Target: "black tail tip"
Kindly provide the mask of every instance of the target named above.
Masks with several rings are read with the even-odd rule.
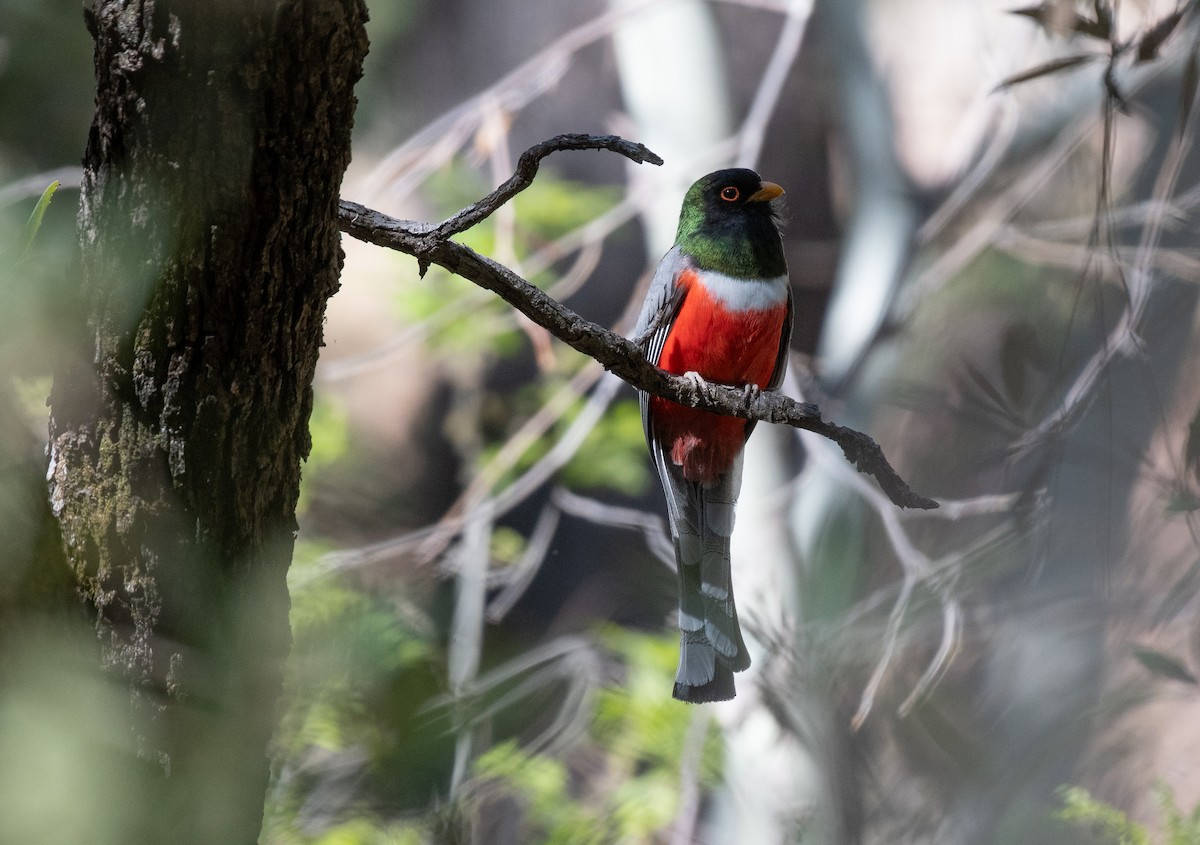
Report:
[[[736,694],[734,679],[731,672],[718,670],[713,680],[701,685],[674,684],[673,697],[678,700],[689,703],[703,703],[732,700]]]

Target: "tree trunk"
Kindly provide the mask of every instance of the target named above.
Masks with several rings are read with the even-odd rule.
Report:
[[[349,159],[354,89],[367,47],[362,0],[95,0],[86,13],[96,44],[97,108],[88,143],[79,217],[83,272],[75,355],[65,354],[57,367],[51,400],[50,495],[80,594],[90,606],[106,663],[132,690],[130,714],[138,767],[148,773],[128,842],[256,842],[268,772],[267,745],[273,729],[289,637],[286,574],[293,547],[301,465],[311,446],[307,429],[326,301],[336,291],[341,260],[336,215],[341,178]]]

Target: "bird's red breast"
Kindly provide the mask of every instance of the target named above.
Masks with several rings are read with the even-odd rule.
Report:
[[[687,293],[666,338],[657,366],[678,376],[692,370],[708,381],[727,385],[752,384],[765,389],[775,368],[787,307],[786,293],[775,304],[765,303],[766,307],[737,308],[710,292],[699,272],[690,269],[682,271],[676,285],[687,286]],[[686,407],[658,397],[651,397],[650,406],[656,436],[660,438],[672,462],[682,467],[685,479],[703,483],[711,481],[730,468],[745,443],[746,421]],[[728,280],[736,284],[759,284],[763,283]]]

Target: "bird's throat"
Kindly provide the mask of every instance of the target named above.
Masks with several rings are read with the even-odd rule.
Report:
[[[760,279],[786,275],[787,269],[781,240],[773,221],[767,217],[734,227],[708,225],[686,232],[682,221],[677,240],[681,253],[689,257],[698,269],[718,272],[733,277]]]

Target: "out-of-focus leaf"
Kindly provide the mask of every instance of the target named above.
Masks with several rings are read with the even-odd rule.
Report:
[[[347,453],[350,444],[349,415],[345,408],[335,400],[319,394],[309,420],[309,429],[312,445],[303,470],[300,497],[297,506],[298,512],[306,512],[310,504],[314,480],[328,467],[334,464]]]
[[[1188,513],[1200,510],[1200,499],[1194,494],[1189,491],[1178,491],[1167,500],[1166,511],[1169,513]]]
[[[56,180],[44,190],[26,224],[24,231],[20,256],[22,258],[27,254],[42,224],[46,212],[54,195],[60,186],[60,182]]]
[[[1038,341],[1035,329],[1027,323],[1022,322],[1008,328],[1003,335],[1001,349],[1001,373],[1006,393],[1014,405],[1019,407],[1024,404],[1026,396],[1026,376],[1030,363],[1037,355]]]
[[[1008,10],[1010,14],[1026,17],[1034,21],[1040,25],[1045,32],[1051,32],[1054,28],[1053,26],[1054,16],[1048,4],[1044,3],[1040,5]]]
[[[490,553],[493,560],[502,564],[507,565],[515,563],[525,551],[527,544],[526,538],[518,530],[505,526],[496,526],[493,530],[491,536]]]
[[[1095,25],[1098,33],[1103,33],[1096,36],[1105,40],[1111,40],[1113,35],[1113,8],[1111,0],[1093,0],[1093,8],[1095,15]]]
[[[1196,479],[1200,481],[1200,407],[1198,407],[1189,425],[1188,436],[1185,445],[1184,459],[1186,468],[1190,471]]]
[[[1136,58],[1137,62],[1145,62],[1157,58],[1160,50],[1165,41],[1174,33],[1184,14],[1184,9],[1180,9],[1160,20],[1145,33],[1138,42]]]
[[[1025,392],[1025,359],[1021,351],[1017,346],[1005,343],[1001,351],[1001,369],[1005,390],[1014,403],[1019,406],[1023,403]]]
[[[562,179],[549,172],[540,175],[532,185],[514,199],[519,227],[532,246],[554,239],[596,218],[613,207],[620,200],[620,192],[608,186],[591,186],[577,181]]]
[[[999,421],[1019,429],[1024,427],[1026,423],[1012,403],[994,383],[978,367],[967,361],[964,366],[968,381],[978,389],[978,393],[968,390],[962,391],[964,401],[981,409],[988,419],[993,422]]]
[[[584,441],[577,453],[562,469],[562,480],[571,488],[609,488],[632,496],[641,494],[648,486],[650,479],[640,412],[636,402],[629,400],[615,403]]]
[[[1163,652],[1148,648],[1135,646],[1133,650],[1134,657],[1148,670],[1156,675],[1166,678],[1194,685],[1198,683],[1196,678],[1181,661]]]
[[[576,746],[589,766],[622,776],[595,780],[597,785],[579,789],[576,767],[558,754],[532,752],[513,741],[497,742],[475,760],[476,788],[510,796],[520,802],[524,841],[558,845],[603,845],[614,842],[663,842],[679,809],[681,761],[690,742],[699,742],[695,776],[700,787],[711,788],[720,781],[723,746],[715,720],[700,736],[693,733],[696,710],[685,708],[663,693],[664,683],[669,683],[677,657],[677,639],[668,635],[647,635],[608,626],[596,635],[625,670],[620,680],[597,691],[593,720],[585,738]]]
[[[1085,789],[1078,787],[1066,787],[1059,792],[1064,807],[1055,814],[1060,820],[1091,828],[1094,833],[1105,837],[1105,841],[1112,841],[1124,845],[1149,845],[1150,841],[1149,833],[1144,827],[1129,819],[1125,813],[1118,809],[1096,799]]]
[[[52,379],[49,375],[33,377],[14,377],[12,383],[16,405],[32,425],[44,426],[48,411],[47,406],[52,384]]]
[[[1176,129],[1178,135],[1182,137],[1190,118],[1190,114],[1196,97],[1198,77],[1200,77],[1200,45],[1196,45],[1191,51],[1182,73],[1180,99],[1179,117]]]
[[[1026,17],[1038,23],[1046,33],[1053,35],[1061,35],[1071,32],[1107,42],[1111,40],[1112,32],[1112,22],[1111,15],[1098,14],[1096,19],[1088,18],[1073,11],[1067,3],[1052,2],[1048,0],[1040,5],[1009,10],[1011,14]]]
[[[965,367],[966,372],[971,381],[999,408],[1006,408],[1007,400],[1003,394],[980,369],[970,362],[966,362]]]
[[[1101,58],[1098,54],[1089,53],[1085,54],[1078,54],[1054,60],[1009,77],[997,85],[994,91],[999,91],[1038,78],[1056,74],[1097,60]]]
[[[1195,595],[1197,579],[1200,575],[1200,559],[1192,563],[1188,570],[1173,583],[1157,609],[1151,621],[1153,625],[1162,625],[1174,619],[1186,606]]]

